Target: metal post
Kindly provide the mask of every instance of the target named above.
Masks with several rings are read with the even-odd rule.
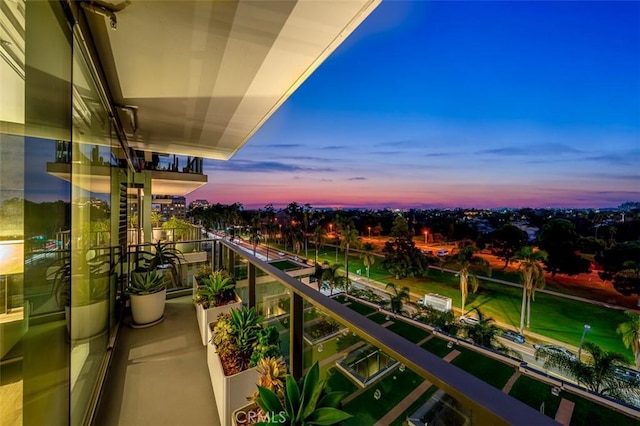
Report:
[[[293,377],[297,380],[303,375],[304,367],[304,362],[303,329],[304,325],[303,320],[304,316],[303,307],[303,297],[292,291],[291,298],[290,327],[290,371]]]
[[[585,324],[583,328],[583,331],[579,347],[578,356],[578,360],[581,361],[581,353],[582,347],[584,340],[586,332],[591,328],[589,324]]]
[[[250,308],[256,306],[256,268],[254,264],[250,263],[249,262],[248,269],[248,307]]]

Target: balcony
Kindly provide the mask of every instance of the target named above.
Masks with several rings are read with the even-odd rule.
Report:
[[[371,417],[367,420],[358,412],[358,422],[388,424],[410,408],[406,401],[420,402],[423,407],[430,407],[425,416],[449,424],[516,424],[520,423],[555,424],[553,420],[502,392],[360,314],[274,266],[255,258],[233,243],[217,239],[213,245],[212,263],[215,269],[223,267],[239,278],[236,289],[248,306],[254,306],[265,318],[265,323],[276,326],[289,371],[295,377],[300,377],[315,361],[319,362],[321,375],[329,379],[330,386],[348,391],[344,406],[345,411],[364,406],[371,410]],[[186,423],[229,424],[230,419],[219,419],[207,369],[206,350],[200,342],[197,324],[189,296],[168,300],[164,322],[147,329],[133,329],[122,327],[114,350],[113,361],[98,411],[97,424]],[[336,366],[348,357],[357,355],[359,348],[361,353],[384,353],[386,371],[362,387],[356,385]],[[317,327],[321,322],[334,323],[336,327]],[[323,329],[332,331],[325,336],[316,334]]]

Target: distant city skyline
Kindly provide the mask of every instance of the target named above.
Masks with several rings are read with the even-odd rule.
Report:
[[[229,162],[204,160],[210,183],[186,197],[190,201],[201,199],[228,204],[239,201],[247,208],[260,208],[269,203],[279,207],[293,201],[314,206],[388,208],[507,207],[614,207],[640,197],[640,2],[449,2],[385,1],[312,75]]]

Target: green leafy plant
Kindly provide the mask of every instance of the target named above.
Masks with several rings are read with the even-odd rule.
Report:
[[[347,392],[325,392],[326,381],[320,379],[318,362],[316,362],[299,382],[295,381],[291,375],[286,375],[284,395],[282,399],[278,397],[277,393],[265,387],[258,385],[259,396],[255,401],[262,411],[269,414],[267,421],[257,423],[258,425],[269,426],[286,424],[291,425],[335,425],[353,416],[337,408]]]
[[[85,256],[76,255],[78,266],[74,270],[72,267],[72,259],[71,252],[67,251],[62,258],[52,265],[58,268],[53,276],[54,283],[52,290],[58,304],[61,308],[67,306],[83,306],[102,301],[107,299],[109,288],[109,280],[112,269],[112,265],[111,258],[107,255],[101,255],[95,256],[88,261],[85,260]],[[78,281],[72,289],[72,275],[79,277]],[[88,269],[82,268],[88,265]]]
[[[274,326],[263,328],[261,324],[263,319],[254,308],[243,307],[239,309],[232,309],[229,314],[220,314],[212,332],[212,342],[216,347],[217,352],[220,357],[226,375],[232,375],[256,365],[264,357],[278,357],[282,355],[279,345],[279,335]]]
[[[227,304],[235,301],[235,281],[224,271],[216,271],[201,279],[201,284],[198,288],[197,293],[195,298],[195,302],[201,304],[205,310],[206,309]]]
[[[284,399],[284,391],[287,369],[283,357],[265,357],[258,362],[256,367],[259,374],[258,385],[270,390],[274,392],[280,399]],[[252,396],[247,399],[254,402],[260,396],[257,390]]]
[[[159,268],[168,269],[172,277],[174,283],[178,283],[178,269],[181,265],[184,258],[183,253],[172,243],[166,243],[158,242],[152,245],[153,251],[143,250],[136,252],[138,256],[136,264],[136,271],[151,271]]]
[[[158,274],[157,270],[153,270],[148,272],[140,272],[132,274],[132,278],[129,287],[129,292],[138,295],[152,294],[164,290],[166,287],[166,283],[165,276]]]

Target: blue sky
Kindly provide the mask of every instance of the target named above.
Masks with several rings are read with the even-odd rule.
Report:
[[[230,162],[205,161],[210,183],[188,197],[224,203],[241,202],[248,208],[262,207],[266,204],[284,205],[292,201],[318,206],[373,207],[606,207],[640,199],[640,2],[472,2],[384,1],[360,27],[306,81]]]

